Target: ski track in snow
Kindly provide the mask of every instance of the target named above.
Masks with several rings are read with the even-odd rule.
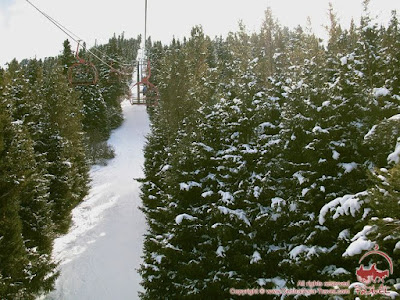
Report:
[[[113,131],[108,143],[115,148],[116,157],[108,162],[108,166],[93,166],[90,172],[91,181],[89,194],[81,204],[73,210],[73,224],[68,234],[55,240],[53,255],[56,260],[60,262],[61,274],[56,283],[56,289],[44,298],[47,300],[107,300],[111,299],[126,300],[138,299],[138,293],[141,289],[140,284],[141,278],[137,271],[141,262],[143,239],[146,229],[145,218],[139,208],[141,204],[139,183],[132,179],[143,177],[143,149],[145,142],[145,136],[149,130],[149,122],[145,106],[131,106],[128,101],[124,101],[122,105],[125,120],[121,127]]]

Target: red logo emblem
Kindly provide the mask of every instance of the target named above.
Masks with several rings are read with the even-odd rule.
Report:
[[[367,257],[374,254],[382,256],[389,264],[389,269],[381,270],[376,267],[376,263],[373,263],[369,268],[362,265],[356,270],[357,279],[361,282],[367,285],[371,283],[375,283],[379,282],[384,283],[384,279],[393,273],[393,263],[391,259],[385,252],[379,251],[379,247],[380,246],[376,245],[374,250],[370,251],[363,255],[359,261],[360,263]]]

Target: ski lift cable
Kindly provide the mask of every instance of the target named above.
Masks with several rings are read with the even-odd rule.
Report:
[[[107,58],[112,62],[119,63],[120,65],[131,66],[131,64],[123,63],[120,61],[111,57],[105,53],[94,47],[91,49],[87,49],[83,44],[82,47],[91,54],[93,49],[95,51],[102,55],[102,57],[106,57]],[[74,35],[77,39],[79,41],[83,41],[84,43],[84,39],[83,39],[71,31],[56,20],[50,16],[46,14],[47,16],[61,27],[67,31],[72,35]],[[112,68],[112,65],[111,66]]]
[[[55,20],[48,15],[42,11],[36,6],[31,2],[28,0],[24,0],[27,2],[32,6],[39,12],[44,16],[57,27],[74,41],[79,44],[79,43],[84,40],[78,39],[77,39],[73,36],[72,35],[68,29],[68,31],[63,28],[64,26],[59,25]],[[111,68],[114,68],[111,66],[106,62],[95,54],[93,53],[82,44],[82,48],[83,48],[90,53],[99,60],[106,65]]]
[[[24,0],[27,2],[39,12],[48,19],[56,26],[62,31],[69,37],[74,41],[77,42],[77,40],[69,33],[61,27],[55,22],[45,13],[42,11],[32,3],[28,0]]]
[[[41,10],[31,2],[28,0],[25,1],[27,2],[50,21],[57,27],[62,31],[69,37],[78,44],[85,41],[64,26],[53,18]],[[83,44],[81,44],[82,48],[84,49],[104,64],[108,66],[109,68],[114,69],[114,68],[102,59],[95,54]],[[101,52],[100,50],[97,51]]]
[[[53,18],[41,10],[31,2],[28,0],[24,0],[27,2],[51,22],[58,28],[74,41],[78,44],[80,44],[83,40],[83,42],[85,41],[64,26]],[[105,65],[109,67],[110,69],[115,70],[115,68],[106,62],[104,60],[94,53],[83,44],[81,44],[82,48],[83,48],[92,55]],[[108,57],[108,56],[100,51],[100,50],[96,49],[100,54],[101,52],[104,56]],[[114,59],[110,58],[114,61],[119,62]]]
[[[79,41],[83,41],[84,43],[84,39],[80,37],[67,28],[59,22],[50,16],[48,14],[44,13],[46,16],[47,17],[52,20],[52,22],[56,23],[66,31],[70,33],[72,35]],[[94,47],[93,50],[99,53],[103,56],[107,58],[113,62],[119,63],[120,65],[131,66],[131,64],[123,63],[111,57],[105,53]],[[91,53],[92,50],[87,49],[84,45],[81,46],[87,51]]]

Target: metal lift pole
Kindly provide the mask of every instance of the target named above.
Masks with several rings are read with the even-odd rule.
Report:
[[[144,40],[144,55],[146,55],[146,47],[147,31],[147,0],[145,0],[145,25]]]
[[[139,83],[141,81],[140,74],[140,62],[138,59],[137,64],[137,83]],[[141,84],[137,84],[137,99],[139,100],[137,100],[140,104],[140,85]]]
[[[145,24],[144,39],[143,56],[143,60],[146,54],[146,48],[147,30],[147,0],[145,0]],[[140,82],[143,71],[140,64],[140,61],[138,61],[137,68],[137,82]],[[138,83],[137,88],[137,93],[138,103],[140,103],[140,86]]]

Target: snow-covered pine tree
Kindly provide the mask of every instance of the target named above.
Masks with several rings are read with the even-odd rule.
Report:
[[[375,204],[380,203],[385,207],[382,200],[378,201],[371,197],[368,188],[376,185],[379,177],[374,168],[385,167],[389,148],[395,145],[398,132],[398,124],[395,117],[391,121],[389,117],[396,113],[395,98],[391,97],[389,83],[394,79],[384,74],[392,68],[388,64],[389,56],[385,59],[382,53],[388,49],[382,45],[384,30],[378,30],[368,17],[363,17],[358,33],[359,37],[359,42],[354,50],[347,54],[341,53],[338,58],[336,70],[338,71],[331,81],[329,93],[333,92],[329,106],[334,105],[339,109],[340,114],[334,118],[334,123],[342,125],[345,129],[341,134],[340,142],[343,146],[338,145],[341,149],[335,147],[338,165],[344,167],[344,172],[336,186],[341,188],[326,198],[332,200],[323,206],[319,215],[319,222],[337,235],[337,248],[328,256],[335,258],[335,262],[341,261],[341,265],[336,263],[334,267],[329,272],[338,273],[334,269],[341,266],[341,277],[348,273],[348,278],[352,279],[352,271],[356,267],[353,256],[371,248],[373,244],[362,240],[365,236],[365,229],[370,219],[380,212]],[[348,247],[352,243],[359,243],[359,247]],[[374,191],[384,192],[384,189],[373,188]],[[346,113],[348,109],[352,109],[351,113]],[[392,253],[393,249],[387,251]]]
[[[381,81],[376,83],[370,91],[374,98],[378,106],[378,110],[374,116],[370,130],[365,137],[365,141],[369,158],[374,165],[378,167],[386,167],[387,163],[387,155],[395,148],[399,131],[397,124],[390,119],[399,113],[399,109],[398,102],[400,98],[399,81],[400,75],[399,71],[400,59],[400,30],[395,12],[393,12],[392,18],[387,29],[381,32],[381,39],[382,43],[378,55],[383,58],[380,62],[383,66],[381,77]]]
[[[370,219],[361,232],[358,238],[366,240],[378,245],[380,250],[388,253],[393,261],[395,270],[400,267],[400,214],[399,191],[400,184],[399,179],[400,172],[399,157],[397,150],[389,155],[389,160],[394,159],[390,163],[398,162],[389,169],[381,168],[374,172],[375,186],[370,189],[366,198],[366,207],[371,210]],[[392,285],[399,283],[400,277],[396,271],[389,279]],[[387,267],[387,262],[382,260],[381,270]],[[398,288],[393,288],[393,290],[398,290]],[[358,239],[354,239],[356,242]]]
[[[54,262],[51,258],[52,244],[56,234],[67,231],[72,208],[82,200],[88,190],[88,166],[84,146],[84,140],[87,135],[83,130],[84,113],[81,96],[86,96],[87,103],[93,107],[87,119],[94,119],[93,124],[85,123],[93,131],[103,131],[102,138],[107,138],[112,126],[107,124],[105,131],[99,120],[103,101],[96,102],[97,98],[103,99],[102,92],[107,89],[99,86],[79,92],[69,87],[66,75],[67,68],[74,60],[69,44],[64,42],[64,55],[59,58],[47,58],[43,61],[35,60],[11,61],[6,70],[0,69],[0,204],[1,208],[0,233],[0,299],[35,299],[36,296],[52,289],[57,274]],[[137,48],[136,41],[120,38],[118,42],[125,53],[136,54],[128,51]],[[117,83],[120,95],[127,85],[126,81]],[[119,110],[119,102],[113,97],[114,112]],[[106,117],[107,123],[113,118],[109,113]]]
[[[166,74],[172,69],[176,70],[177,77],[162,77],[163,81],[157,83],[164,101],[153,114],[153,136],[149,138],[145,156],[155,155],[151,162],[153,171],[148,170],[143,188],[143,210],[148,214],[151,235],[145,240],[145,262],[142,266],[141,271],[145,279],[143,285],[146,289],[146,293],[141,296],[145,299],[150,298],[160,298],[160,290],[166,290],[171,297],[184,295],[187,288],[191,289],[195,295],[200,288],[198,277],[200,261],[195,262],[202,253],[195,248],[204,238],[204,229],[200,223],[191,224],[187,219],[196,219],[201,212],[199,207],[201,199],[200,192],[199,172],[197,167],[201,162],[192,150],[192,142],[197,139],[200,134],[197,129],[199,123],[198,110],[209,89],[202,84],[208,70],[207,62],[209,41],[202,32],[201,28],[194,28],[190,39],[184,44],[174,41],[166,52],[159,74]],[[190,176],[190,181],[182,182]],[[194,50],[203,49],[200,53]],[[151,237],[155,235],[157,240]]]
[[[347,31],[341,31],[336,37],[331,36],[331,42],[332,48],[328,48],[327,58],[328,68],[326,87],[324,93],[326,98],[319,108],[319,124],[318,136],[324,136],[323,140],[314,144],[317,153],[319,167],[314,167],[318,172],[318,180],[323,189],[321,197],[316,204],[314,212],[317,228],[314,240],[320,245],[324,245],[326,250],[321,253],[318,273],[322,273],[329,278],[335,278],[342,280],[352,278],[357,262],[353,260],[349,260],[341,255],[346,251],[348,235],[357,232],[359,224],[355,223],[353,218],[342,218],[341,221],[321,218],[321,212],[329,207],[329,203],[346,195],[363,191],[370,183],[367,173],[368,166],[363,139],[368,126],[368,116],[372,113],[368,110],[373,104],[373,100],[364,84],[363,77],[358,68],[359,64],[359,57],[355,54],[355,50],[349,50],[348,41],[349,35]],[[363,219],[362,210],[357,218]]]
[[[62,53],[59,57],[61,66],[63,67],[64,73],[66,76],[68,73],[68,71],[71,65],[76,62],[76,60],[72,51],[70,42],[68,41],[70,40],[65,40],[63,44],[63,49]]]
[[[0,171],[1,199],[0,203],[1,207],[0,230],[0,261],[1,265],[0,274],[0,296],[5,299],[19,299],[24,293],[19,291],[18,282],[22,283],[26,279],[24,271],[29,262],[27,250],[24,244],[22,233],[22,223],[19,215],[21,207],[19,198],[21,192],[18,185],[18,180],[22,179],[23,174],[22,170],[16,170],[12,155],[18,153],[22,145],[18,145],[15,136],[17,136],[17,124],[13,125],[11,115],[4,98],[3,90],[0,90],[1,94],[0,113]]]
[[[120,106],[121,97],[125,96],[126,90],[126,80],[122,80],[119,73],[113,72],[110,68],[103,65],[99,61],[95,62],[98,66],[101,74],[100,81],[100,86],[103,97],[107,105],[107,117],[110,123],[110,130],[118,127],[122,122],[122,110]],[[122,70],[121,62],[123,62],[122,51],[121,47],[115,34],[104,47],[106,55],[113,60],[109,63],[118,71]],[[107,73],[104,75],[104,69],[105,68]]]
[[[14,88],[18,90],[17,86],[12,87],[13,83],[18,84],[18,80],[10,80],[11,83],[7,84],[7,88],[3,89],[0,96],[3,116],[2,121],[2,148],[1,152],[2,160],[1,172],[2,192],[2,228],[0,252],[2,265],[0,294],[3,299],[33,299],[36,294],[50,289],[55,280],[53,263],[50,256],[52,247],[52,222],[49,216],[50,211],[47,193],[47,181],[42,179],[43,174],[35,159],[34,143],[30,137],[29,133],[24,124],[29,118],[25,118],[12,121],[11,112],[15,109],[13,105],[15,100],[13,93]],[[23,76],[19,68],[19,76]]]
[[[190,48],[194,41],[176,42],[160,51],[158,77],[162,101],[153,116],[152,132],[146,150],[146,177],[143,189],[144,209],[151,228],[145,242],[145,262],[142,267],[145,291],[141,296],[145,299],[158,298],[162,291],[169,297],[227,297],[229,287],[244,288],[263,286],[267,288],[297,285],[297,280],[353,280],[357,260],[346,254],[352,238],[371,222],[370,217],[376,208],[377,221],[397,224],[397,218],[378,206],[385,206],[383,198],[375,197],[376,206],[367,205],[371,187],[377,185],[376,190],[384,195],[397,193],[375,179],[385,177],[394,184],[395,168],[386,175],[380,174],[388,169],[371,172],[374,166],[386,164],[387,150],[395,146],[399,127],[391,122],[398,119],[396,107],[396,53],[390,40],[397,41],[395,19],[388,31],[364,24],[355,29],[354,21],[349,31],[341,29],[331,8],[330,40],[326,50],[317,38],[300,27],[293,30],[279,27],[268,12],[262,33],[249,35],[242,24],[238,33],[231,33],[226,40],[217,39],[209,45],[213,51],[208,62],[208,71],[196,77],[186,65],[194,65],[203,59],[204,52]],[[394,233],[388,240],[388,248],[397,248]],[[390,145],[377,157],[378,146],[387,141]],[[386,236],[382,230],[382,223],[376,225],[381,239]],[[384,213],[393,218],[384,220]]]
[[[44,126],[41,138],[42,145],[46,148],[46,159],[48,163],[47,170],[47,175],[50,180],[50,198],[54,206],[52,213],[52,217],[58,232],[65,232],[69,226],[70,220],[70,213],[73,207],[79,203],[87,193],[88,173],[88,168],[85,156],[82,131],[82,102],[78,99],[78,95],[69,87],[60,67],[57,64],[45,72],[41,94],[46,100],[43,109],[42,120]]]
[[[82,122],[86,140],[87,148],[87,157],[90,163],[100,163],[105,159],[113,158],[113,151],[105,144],[111,132],[111,121],[107,114],[108,110],[107,105],[98,85],[95,86],[78,86],[74,89],[79,92],[79,98],[83,105],[82,115],[83,114]]]

